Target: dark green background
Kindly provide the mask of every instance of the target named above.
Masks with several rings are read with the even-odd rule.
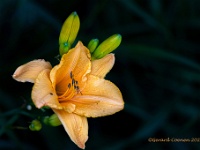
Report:
[[[114,115],[101,118],[88,119],[89,125],[89,139],[86,145],[86,150],[130,150],[134,149],[138,150],[151,149],[157,150],[164,149],[173,149],[188,150],[200,148],[200,141],[187,143],[183,142],[170,142],[166,143],[158,142],[148,142],[148,138],[176,138],[183,139],[200,138],[200,51],[199,37],[200,31],[200,0],[194,0],[88,0],[0,0],[0,7],[0,116],[0,150],[6,149],[11,150],[15,149],[32,150],[44,149],[53,150],[78,150],[77,146],[71,141],[62,126],[56,127],[51,127],[44,125],[41,131],[35,132],[25,129],[18,129],[21,127],[27,128],[32,120],[37,118],[38,115],[44,114],[48,114],[50,110],[43,112],[34,108],[29,111],[25,107],[31,102],[30,95],[32,84],[28,83],[20,83],[13,80],[11,76],[18,66],[32,60],[41,58],[50,61],[53,65],[59,62],[54,58],[58,53],[58,38],[62,24],[72,11],[77,11],[81,21],[81,25],[77,40],[81,40],[86,46],[91,38],[98,38],[102,41],[111,35],[119,32],[123,38],[122,42],[115,52],[116,62],[114,67],[106,78],[112,81],[121,89],[125,103],[125,109]]]

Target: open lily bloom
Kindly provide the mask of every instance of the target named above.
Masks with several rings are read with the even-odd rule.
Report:
[[[44,106],[48,106],[56,113],[65,129],[72,141],[78,146],[83,149],[85,148],[85,143],[88,138],[88,128],[87,117],[99,117],[113,114],[123,109],[124,105],[123,99],[120,90],[113,83],[109,81],[104,79],[105,76],[110,70],[113,67],[115,59],[114,54],[109,54],[104,57],[103,58],[91,61],[91,55],[88,49],[79,41],[78,44],[67,53],[62,56],[60,63],[52,68],[51,64],[43,60],[35,60],[21,66],[17,68],[13,75],[14,79],[21,82],[30,82],[34,83],[32,91],[32,99],[36,107],[40,108]]]

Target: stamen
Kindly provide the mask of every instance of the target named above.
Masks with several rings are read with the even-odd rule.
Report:
[[[76,85],[75,84],[75,80],[73,78],[72,80],[72,86]]]
[[[68,85],[68,88],[72,87],[71,86],[70,82]]]
[[[76,89],[75,87],[77,94],[80,93],[81,93],[82,96],[82,94],[80,90],[79,86],[76,86]]]
[[[71,70],[70,74],[70,78],[73,79],[73,75]]]
[[[72,98],[75,94],[76,91],[76,94],[81,93],[82,96],[82,94],[78,85],[78,81],[74,79],[74,74],[73,76],[72,70],[70,73],[71,83],[68,83],[67,87],[68,86],[67,90],[61,95],[59,97],[58,95],[59,101],[62,101]]]
[[[74,86],[75,90],[77,90],[77,86],[75,84]]]
[[[74,95],[74,94],[73,90],[72,93],[71,91],[69,95],[60,97],[59,100],[60,102],[63,101],[71,99]]]
[[[58,99],[65,97],[66,97],[67,94],[69,90],[69,87],[65,92],[65,93],[59,96],[58,95]]]

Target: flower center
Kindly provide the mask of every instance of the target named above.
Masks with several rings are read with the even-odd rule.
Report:
[[[79,81],[75,80],[74,75],[71,70],[69,77],[70,75],[70,81],[67,86],[67,89],[62,95],[58,96],[58,98],[60,102],[68,100],[74,97],[74,95],[79,94],[83,95],[82,94],[79,87],[78,82]]]

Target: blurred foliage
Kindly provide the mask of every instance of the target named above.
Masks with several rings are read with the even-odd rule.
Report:
[[[200,19],[199,0],[103,0],[99,1],[87,0],[0,0],[0,7],[0,82],[0,149],[23,149],[36,150],[40,149],[57,150],[72,150],[79,149],[70,140],[62,126],[56,127],[43,126],[42,130],[38,132],[29,131],[28,127],[41,111],[34,108],[26,109],[32,106],[30,95],[32,84],[28,83],[19,83],[13,80],[11,76],[14,71],[18,66],[31,60],[41,58],[49,61],[53,64],[59,63],[55,57],[59,53],[58,41],[61,25],[71,12],[77,11],[81,21],[81,25],[77,40],[82,40],[85,45],[93,38],[98,38],[101,42],[112,34],[118,33],[122,35],[122,43],[115,52],[116,62],[114,67],[106,78],[115,83],[122,91],[125,103],[125,109],[117,114],[103,118],[89,119],[89,139],[86,145],[86,150],[109,150],[152,149],[156,150],[165,149],[179,149],[183,150],[200,149],[200,142],[189,143],[179,142],[171,142],[167,143],[159,142],[148,142],[148,138],[200,138],[200,133],[199,129],[200,123],[200,46],[199,42],[200,26]]]

